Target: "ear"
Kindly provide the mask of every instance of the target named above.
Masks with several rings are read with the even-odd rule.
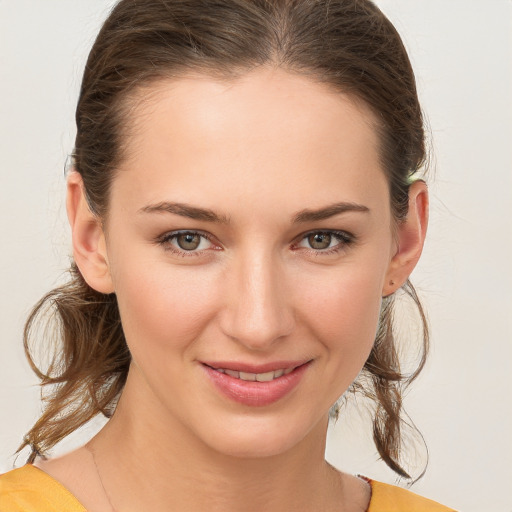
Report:
[[[411,185],[409,191],[409,200],[408,213],[406,219],[398,224],[396,236],[397,240],[396,251],[391,260],[388,269],[385,282],[383,288],[382,295],[387,296],[392,294],[404,284],[412,272],[416,265],[422,252],[425,239],[428,221],[428,191],[426,183],[421,180],[417,180]]]
[[[108,294],[114,291],[108,262],[104,232],[100,219],[91,212],[85,196],[83,182],[80,174],[75,171],[71,171],[68,176],[67,185],[67,199],[66,203],[68,219],[71,227],[72,235],[73,257],[82,275],[89,286],[101,293]]]

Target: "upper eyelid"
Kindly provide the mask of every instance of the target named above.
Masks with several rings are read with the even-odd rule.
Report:
[[[348,238],[352,240],[356,237],[351,233],[345,230],[333,229],[314,229],[316,230],[311,230],[304,233],[295,238],[298,240],[302,240],[313,234],[320,233],[325,233],[342,238]]]
[[[309,231],[300,237],[298,241],[299,244],[310,235],[317,233],[327,233],[333,236],[337,242],[334,246],[321,249],[317,249],[310,247],[296,246],[293,250],[303,252],[308,255],[308,258],[320,258],[320,260],[328,262],[330,257],[334,257],[338,258],[345,254],[356,246],[357,237],[353,234],[344,230],[328,229],[323,229]]]
[[[213,235],[203,231],[197,230],[182,229],[184,230],[179,230],[169,231],[158,237],[157,236],[157,240],[164,240],[173,238],[180,235],[189,234],[199,235],[205,238],[210,241],[214,239]]]
[[[180,229],[166,232],[158,237],[159,239],[168,238],[178,235],[183,234],[197,234],[203,236],[208,239],[216,238],[214,236],[207,232],[201,230],[187,229]],[[345,230],[335,229],[314,229],[302,233],[296,236],[295,239],[301,239],[309,235],[316,233],[344,234],[348,237],[354,237],[351,233]]]
[[[171,240],[175,240],[178,236],[188,234],[198,235],[207,240],[213,245],[216,246],[220,245],[212,235],[203,231],[191,230],[183,229],[185,230],[181,230],[169,231],[159,236],[154,239],[155,243],[162,245],[166,243],[170,244]],[[200,251],[185,251],[179,248],[175,248],[176,251],[189,252],[187,253],[202,252]]]

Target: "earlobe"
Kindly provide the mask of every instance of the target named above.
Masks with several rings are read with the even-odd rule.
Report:
[[[85,196],[83,182],[80,174],[75,171],[71,171],[68,176],[67,185],[67,195],[66,208],[72,234],[73,257],[85,280],[94,290],[106,294],[114,292],[108,261],[104,231],[100,220],[90,209]]]
[[[382,296],[387,296],[393,293],[405,283],[415,267],[421,255],[425,239],[428,222],[428,191],[426,183],[422,180],[418,180],[411,185],[409,191],[409,204],[407,218],[397,226],[397,249],[390,262],[382,292]]]

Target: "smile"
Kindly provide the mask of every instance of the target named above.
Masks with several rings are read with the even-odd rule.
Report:
[[[231,362],[202,363],[202,367],[214,388],[223,396],[228,399],[247,406],[258,407],[270,405],[286,397],[297,387],[310,366],[312,359],[308,361],[286,361],[270,363],[263,365],[255,365]]]
[[[222,373],[234,378],[239,379],[246,381],[269,382],[288,374],[292,372],[295,368],[280,369],[278,370],[261,373],[253,373],[220,368],[213,368],[218,372]]]

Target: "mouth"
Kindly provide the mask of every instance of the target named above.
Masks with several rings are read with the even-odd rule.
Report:
[[[203,367],[209,379],[217,390],[227,398],[248,406],[264,406],[269,405],[287,396],[299,385],[312,360],[304,361],[286,361],[270,363],[262,365],[255,365],[233,362],[202,362]]]
[[[218,372],[240,380],[256,382],[269,382],[288,374],[295,370],[296,367],[294,367],[259,373],[246,372],[242,371],[233,370],[226,368],[220,368],[210,367],[214,370]]]

